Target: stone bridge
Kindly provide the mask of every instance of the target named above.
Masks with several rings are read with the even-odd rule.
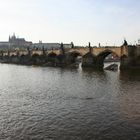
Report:
[[[123,46],[118,47],[114,46],[98,47],[92,47],[91,48],[90,43],[88,47],[79,47],[67,48],[63,48],[63,46],[62,44],[60,49],[44,50],[46,49],[38,50],[30,50],[30,49],[19,51],[20,50],[8,51],[7,52],[1,51],[1,52],[0,56],[6,58],[6,60],[10,58],[12,58],[14,61],[15,62],[20,59],[20,61],[26,61],[24,60],[25,58],[27,62],[28,61],[32,60],[35,63],[40,62],[44,63],[48,63],[52,65],[59,66],[70,65],[76,63],[76,60],[78,56],[81,56],[82,58],[82,66],[85,67],[89,67],[102,69],[104,65],[104,60],[108,55],[112,53],[117,55],[120,59],[121,57],[121,69],[126,68],[131,65],[140,65],[138,60],[140,60],[137,58],[140,58],[140,47],[138,46],[130,46],[126,44],[121,45]]]
[[[65,51],[65,54],[76,54],[80,56],[83,56],[89,53],[89,51],[92,55],[97,56],[104,54],[113,53],[117,55],[119,57],[121,57],[122,56],[121,47],[115,47],[111,46],[113,47],[109,46],[111,47],[107,46],[109,47],[90,47],[92,48],[86,47],[79,47],[71,48],[67,48],[63,51]],[[6,55],[13,56],[20,55],[18,56],[27,55],[30,53],[30,55],[34,55],[35,54],[39,55],[43,55],[44,52],[47,55],[52,54],[52,53],[57,55],[57,56],[61,54],[62,54],[62,50],[60,49],[55,49],[53,50],[48,50],[43,52],[43,50],[22,50],[18,51],[20,50],[15,50],[7,51],[3,52],[3,55],[6,56]],[[127,54],[127,51],[124,50],[124,54]]]
[[[70,54],[75,53],[76,53],[80,55],[80,56],[84,56],[90,52],[93,56],[98,56],[104,54],[113,53],[117,55],[119,57],[121,57],[121,47],[93,47],[89,48],[89,47],[84,48],[86,47],[82,47],[80,48],[72,48],[67,50],[66,53],[72,53]]]

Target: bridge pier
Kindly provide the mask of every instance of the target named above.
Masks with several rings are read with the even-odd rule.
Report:
[[[140,47],[134,46],[127,46],[128,51],[128,55],[126,57],[126,55],[121,57],[120,71],[121,70],[128,70],[135,69],[140,70]]]
[[[107,55],[103,55],[95,56],[90,52],[89,53],[84,56],[83,55],[82,63],[82,67],[89,67],[95,69],[100,69],[100,70],[104,68],[104,60],[106,56]]]
[[[83,55],[82,62],[82,67],[84,68],[88,67],[87,68],[99,69],[102,67],[98,64],[97,63],[97,57],[95,56],[90,52],[88,53],[84,56]]]

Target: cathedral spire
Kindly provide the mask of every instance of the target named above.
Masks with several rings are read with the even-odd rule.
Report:
[[[9,43],[11,38],[9,34],[9,36]]]

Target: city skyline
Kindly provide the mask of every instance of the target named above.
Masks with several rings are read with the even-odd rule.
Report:
[[[98,45],[99,41],[103,45],[121,45],[124,38],[128,39],[128,43],[135,44],[140,37],[140,30],[139,26],[140,22],[139,15],[140,10],[139,9],[140,1],[136,0],[122,0],[124,1],[117,0],[113,1],[109,0],[104,1],[102,0],[70,0],[72,1],[64,0],[30,0],[30,2],[26,0],[19,0],[21,1],[16,0],[12,1],[8,0],[0,0],[1,3],[0,8],[0,19],[1,17],[0,32],[1,32],[0,39],[2,41],[6,41],[9,35],[12,35],[14,32],[21,37],[25,37],[27,41],[30,40],[37,43],[40,39],[44,42],[62,42],[69,43],[73,41],[76,45],[86,45],[89,41],[93,45]]]

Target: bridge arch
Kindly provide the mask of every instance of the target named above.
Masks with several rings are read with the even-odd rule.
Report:
[[[21,54],[20,57],[21,58],[27,57],[26,56],[25,54]]]
[[[11,57],[16,57],[16,55],[14,54],[12,54]]]
[[[73,57],[82,56],[82,55],[80,52],[76,51],[71,51],[73,52],[69,52],[68,55],[75,56]]]
[[[115,52],[111,50],[107,50],[109,49],[105,50],[101,52],[97,55],[97,57],[101,57],[104,58],[108,56],[110,54],[114,54],[119,57],[119,55]]]
[[[93,53],[89,52],[85,54],[82,58],[82,67],[89,67],[93,66],[93,68],[96,64],[96,57]]]
[[[47,55],[47,56],[51,58],[53,58],[57,57],[57,54],[53,52],[52,52]]]
[[[78,60],[79,62],[82,56],[82,54],[81,53],[77,51],[75,51],[67,53],[67,59],[69,63],[76,63]],[[78,58],[79,56],[79,60]]]
[[[36,53],[35,52],[32,56],[32,58],[39,58],[40,55]]]
[[[57,55],[56,53],[52,52],[48,53],[48,54],[46,58],[46,62],[48,62],[52,63],[52,65],[56,63]]]
[[[34,53],[33,55],[32,53],[31,60],[33,64],[35,64],[39,61],[40,57],[40,55],[36,53]]]
[[[104,66],[104,61],[107,56],[111,54],[113,54],[117,56],[119,58],[118,54],[115,52],[111,50],[108,49],[103,51],[97,55],[97,62],[96,62],[98,66],[103,68]]]

